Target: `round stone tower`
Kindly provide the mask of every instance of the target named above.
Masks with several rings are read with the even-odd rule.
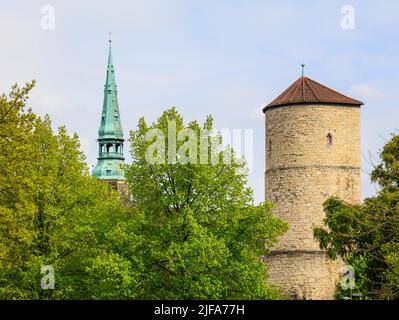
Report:
[[[296,299],[334,299],[335,293],[340,276],[340,268],[343,263],[339,260],[331,261],[321,249],[313,236],[313,227],[322,226],[324,217],[323,204],[328,197],[336,196],[350,203],[359,203],[361,193],[360,170],[360,110],[361,102],[345,96],[306,77],[301,77],[279,96],[264,108],[266,131],[266,156],[265,189],[266,198],[275,203],[275,215],[289,223],[289,229],[265,260],[269,266],[270,282],[282,288],[284,293]]]

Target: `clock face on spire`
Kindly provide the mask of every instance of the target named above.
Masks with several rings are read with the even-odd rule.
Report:
[[[92,174],[100,179],[111,180],[124,180],[123,163],[124,163],[123,150],[124,136],[120,120],[117,92],[113,62],[111,45],[112,43],[111,34],[110,32],[109,45],[109,51],[107,71],[106,80],[104,88],[104,96],[100,127],[98,133],[98,143],[99,151],[98,162]]]

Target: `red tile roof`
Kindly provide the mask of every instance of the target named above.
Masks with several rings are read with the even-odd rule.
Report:
[[[316,104],[322,103],[335,104],[362,105],[362,102],[349,97],[335,91],[307,77],[301,77],[296,81],[274,100],[263,108],[263,112],[272,107],[295,104],[307,104],[305,103]]]

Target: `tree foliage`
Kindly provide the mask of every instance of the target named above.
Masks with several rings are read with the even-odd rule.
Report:
[[[182,118],[173,107],[163,113],[156,123],[148,126],[144,119],[140,119],[138,129],[130,134],[133,162],[127,169],[128,181],[132,189],[132,202],[135,212],[132,216],[132,233],[137,234],[136,254],[142,258],[140,262],[145,271],[142,277],[141,297],[153,299],[157,298],[172,299],[253,299],[276,298],[276,292],[266,284],[267,276],[266,266],[261,260],[262,255],[267,254],[268,249],[285,230],[286,225],[272,215],[269,203],[257,205],[253,203],[252,190],[246,186],[245,164],[233,155],[230,163],[222,162],[226,154],[218,150],[218,162],[212,163],[200,163],[200,147],[201,131],[212,132],[212,118],[208,117],[203,127],[194,121],[185,126]],[[172,164],[167,162],[166,156],[170,151],[168,133],[171,120],[175,123],[177,137],[188,128],[195,132],[197,153],[189,162],[178,161],[180,147],[187,152],[180,153],[180,157],[190,157],[189,152],[195,150],[183,147],[193,135],[177,140],[176,147],[176,162]],[[150,130],[162,132],[165,139],[165,163],[150,164],[145,154],[154,140],[147,136]],[[206,154],[210,162],[212,142],[209,142]],[[205,140],[210,139],[210,135],[205,135]]]
[[[150,128],[156,128],[167,134],[167,120],[174,119],[179,133],[185,128],[182,119],[174,109],[168,110],[149,128],[142,118],[137,130],[131,133],[133,163],[126,167],[128,185],[132,192],[131,203],[126,208],[109,185],[90,176],[77,135],[69,135],[63,126],[54,133],[49,116],[39,117],[26,107],[29,92],[35,86],[33,81],[22,88],[14,86],[10,94],[0,96],[0,299],[187,299],[200,298],[209,299],[278,298],[277,291],[266,284],[267,270],[261,258],[286,228],[285,224],[272,216],[270,203],[253,205],[252,192],[246,185],[245,165],[233,157],[231,164],[150,164],[146,159],[146,150],[151,142],[144,138]],[[55,290],[41,288],[42,266],[53,266],[55,273]],[[187,125],[199,135],[200,127],[195,121]],[[212,130],[212,121],[209,117],[204,128]],[[178,147],[185,143],[180,140]]]
[[[108,186],[95,180],[90,176],[82,154],[77,135],[69,136],[63,126],[54,134],[49,117],[38,117],[25,107],[29,92],[34,85],[33,81],[22,89],[15,85],[9,96],[4,95],[0,97],[0,282],[0,298],[9,299],[35,299],[88,297],[89,292],[87,285],[89,268],[99,251],[95,246],[99,238],[99,226],[104,226],[107,216],[116,216],[121,213],[117,196]],[[50,265],[55,269],[56,290],[43,290],[41,286],[41,267]]]

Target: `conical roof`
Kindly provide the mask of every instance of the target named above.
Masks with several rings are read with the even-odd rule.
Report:
[[[263,108],[263,112],[272,107],[296,104],[321,104],[325,103],[330,104],[359,105],[359,106],[363,104],[362,102],[344,95],[321,84],[307,77],[302,76],[298,79],[281,94],[270,103]]]
[[[118,105],[117,88],[115,80],[115,75],[113,63],[111,45],[111,41],[110,43],[108,61],[106,81],[104,89],[104,96],[102,114],[100,127],[98,133],[99,135],[99,139],[123,139],[123,132],[120,119],[119,107]]]

